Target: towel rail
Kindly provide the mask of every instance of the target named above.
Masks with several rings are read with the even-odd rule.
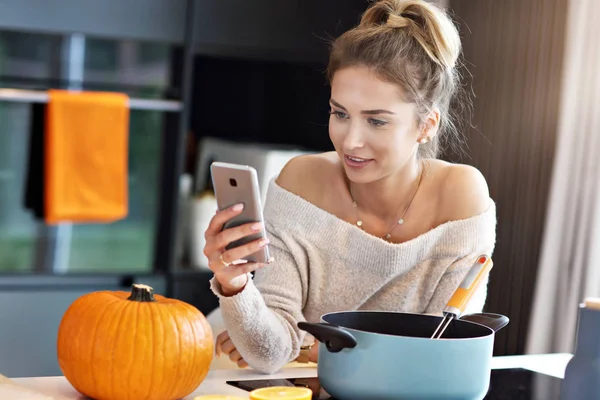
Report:
[[[46,91],[33,90],[15,89],[0,88],[0,101],[22,102],[29,103],[47,103],[49,97]],[[129,108],[137,110],[150,110],[170,112],[174,112],[181,111],[182,107],[181,101],[154,99],[129,98]]]

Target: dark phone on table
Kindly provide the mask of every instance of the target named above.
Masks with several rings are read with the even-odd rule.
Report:
[[[313,400],[336,400],[328,394],[321,387],[318,378],[291,378],[287,379],[273,379],[257,380],[235,381],[226,381],[226,383],[238,388],[250,392],[256,389],[277,386],[292,386],[307,387],[313,391]]]

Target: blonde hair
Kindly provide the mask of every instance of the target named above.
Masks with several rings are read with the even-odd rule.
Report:
[[[434,137],[430,143],[419,147],[419,156],[435,158],[441,149],[440,140],[444,140],[447,132],[458,135],[458,131],[450,116],[450,106],[459,86],[458,60],[461,52],[461,42],[457,28],[444,11],[435,5],[422,0],[381,0],[372,4],[364,13],[358,26],[344,33],[332,43],[327,75],[330,82],[337,71],[344,68],[355,66],[364,66],[371,69],[383,80],[399,85],[403,90],[409,102],[414,102],[417,106],[419,122],[431,110],[437,107],[440,111],[439,134]]]

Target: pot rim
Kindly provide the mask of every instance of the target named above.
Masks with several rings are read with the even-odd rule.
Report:
[[[399,312],[379,310],[357,310],[353,311],[340,311],[321,314],[320,321],[332,325],[337,326],[341,329],[351,332],[358,332],[362,334],[368,334],[402,338],[418,341],[436,341],[455,342],[481,340],[489,340],[489,338],[495,336],[495,331],[489,327],[475,322],[457,319],[461,323],[465,323],[479,326],[488,330],[488,334],[483,336],[479,336],[471,338],[443,338],[435,339],[418,337],[401,335],[395,335],[384,333],[371,332],[353,328],[349,328],[344,326],[331,324],[324,319],[326,316],[340,314],[369,313],[380,313],[406,315],[418,315],[424,317],[439,318],[442,316],[427,314],[404,312]]]

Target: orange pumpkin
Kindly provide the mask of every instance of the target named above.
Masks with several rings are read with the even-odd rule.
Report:
[[[153,289],[147,285],[134,284],[131,293],[119,291],[106,291],[94,292],[81,296],[66,311],[59,326],[57,348],[59,365],[65,377],[80,393],[97,400],[175,400],[186,396],[195,390],[206,377],[213,357],[214,344],[212,331],[203,314],[196,308],[184,302],[153,294]]]

